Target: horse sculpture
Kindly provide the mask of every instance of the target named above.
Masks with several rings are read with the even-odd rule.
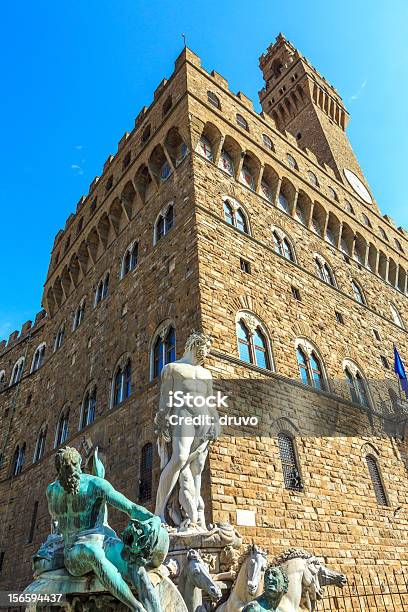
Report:
[[[210,598],[212,602],[217,602],[221,597],[222,593],[220,588],[216,584],[210,574],[207,566],[199,554],[196,550],[190,550],[187,554],[186,561],[180,575],[178,583],[178,588],[183,597],[189,612],[200,612],[206,610],[202,605],[203,599],[202,594],[203,590]]]
[[[288,591],[282,598],[278,607],[278,612],[298,612],[302,610],[309,612],[313,612],[316,608],[317,600],[321,599],[322,595],[322,587],[328,585],[335,585],[341,587],[345,585],[347,581],[344,575],[325,567],[323,563],[316,557],[312,554],[301,549],[289,549],[276,558],[273,563],[284,568],[289,578],[289,586]]]
[[[246,604],[253,600],[261,594],[263,590],[263,577],[268,564],[267,561],[267,553],[259,548],[255,545],[251,545],[243,554],[239,562],[240,568],[230,593],[228,600],[220,605],[215,612],[241,612]]]

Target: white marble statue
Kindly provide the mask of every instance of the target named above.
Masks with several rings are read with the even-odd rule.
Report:
[[[203,333],[192,332],[187,340],[182,358],[164,366],[161,374],[160,397],[159,407],[155,419],[158,447],[162,470],[157,493],[155,513],[160,516],[164,524],[172,523],[178,531],[205,531],[204,503],[201,494],[201,486],[202,474],[208,453],[209,444],[219,435],[218,414],[216,408],[206,406],[198,407],[194,405],[197,398],[207,398],[213,395],[212,377],[210,372],[202,365],[211,345],[211,338]],[[190,417],[200,417],[200,423],[189,423]],[[182,405],[175,406],[176,401]]]

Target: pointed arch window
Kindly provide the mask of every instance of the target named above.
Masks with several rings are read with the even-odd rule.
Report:
[[[247,131],[249,131],[249,128],[248,123],[245,118],[241,115],[240,114],[236,114],[236,121],[238,125]]]
[[[308,177],[309,181],[312,185],[316,187],[319,185],[317,177],[313,172],[309,170],[308,173]]]
[[[315,262],[318,274],[321,279],[326,283],[336,288],[336,284],[334,276],[330,267],[321,257],[315,257]]]
[[[237,337],[239,358],[243,361],[253,364],[265,369],[271,369],[271,360],[267,338],[260,325],[254,318],[250,326],[243,316],[237,322],[237,326],[236,331]]]
[[[41,429],[38,435],[33,459],[33,463],[34,463],[40,460],[43,456],[45,451],[45,447],[47,432],[47,427],[46,425],[41,428]]]
[[[369,408],[370,404],[368,390],[366,383],[362,375],[355,365],[347,362],[345,364],[344,370],[352,401]]]
[[[400,314],[397,308],[392,304],[390,304],[390,309],[393,321],[397,325],[403,329],[405,329],[404,323]]]
[[[11,471],[12,476],[16,476],[21,473],[24,465],[25,459],[26,445],[24,442],[22,445],[18,445],[13,456],[12,469],[12,473]]]
[[[96,396],[97,392],[96,387],[91,390],[88,390],[85,396],[82,404],[81,411],[80,429],[84,428],[93,422],[95,418],[96,408]]]
[[[371,478],[372,483],[377,502],[380,505],[387,506],[389,505],[387,496],[381,475],[378,463],[376,458],[372,455],[367,455],[366,460],[368,471]]]
[[[15,364],[13,368],[11,377],[10,381],[10,385],[16,384],[17,383],[21,380],[23,373],[25,360],[22,356]]]
[[[122,272],[121,276],[122,278],[128,273],[137,267],[138,259],[138,243],[136,242],[130,245],[126,251],[122,261]]]
[[[163,182],[167,180],[171,174],[171,168],[169,162],[166,160],[162,165],[160,171],[160,181]]]
[[[302,481],[298,464],[295,446],[293,438],[284,432],[278,434],[278,443],[285,488],[289,490],[302,491],[304,487]]]
[[[5,387],[6,381],[6,375],[4,370],[3,370],[1,371],[0,372],[0,392]]]
[[[299,341],[296,350],[296,354],[301,382],[320,390],[327,390],[327,385],[321,360],[316,351],[313,347],[304,341]]]
[[[215,107],[219,109],[221,109],[221,106],[219,98],[216,95],[216,94],[211,91],[208,91],[207,94],[207,98],[210,103]]]
[[[366,306],[366,302],[364,294],[362,290],[356,281],[352,280],[352,287],[355,300],[359,302],[361,304]]]
[[[161,213],[157,219],[155,224],[154,239],[154,245],[164,236],[171,230],[174,224],[174,215],[173,204],[171,204],[166,210]]]
[[[59,329],[55,338],[54,347],[54,352],[60,349],[64,341],[65,333],[65,325],[61,325]]]
[[[207,159],[212,162],[213,160],[213,150],[211,144],[208,139],[204,136],[202,136],[199,140],[197,149],[200,154]]]
[[[96,306],[103,300],[107,297],[109,289],[109,277],[110,277],[109,273],[106,273],[105,275],[99,282],[95,292],[95,306]]]
[[[292,247],[287,237],[284,235],[274,230],[272,236],[273,234],[274,249],[276,253],[289,260],[295,262],[294,252]]]
[[[152,495],[152,482],[153,460],[153,445],[150,443],[148,443],[143,446],[141,453],[140,469],[139,492],[139,501],[147,501],[151,499]]]
[[[114,377],[113,392],[113,400],[112,405],[114,406],[118,405],[130,397],[131,393],[131,361],[129,358],[126,363],[122,366],[118,366]]]
[[[74,314],[73,327],[73,331],[75,331],[83,321],[84,320],[85,312],[86,300],[87,299],[83,298]]]
[[[226,199],[224,202],[224,217],[226,222],[244,233],[249,234],[247,218],[242,208],[238,206],[233,206],[233,204]]]
[[[176,341],[175,330],[172,325],[163,335],[158,335],[153,346],[153,378],[159,377],[164,366],[169,363],[174,362],[176,358]]]
[[[298,170],[298,166],[296,160],[291,154],[287,154],[287,162],[290,168]]]
[[[67,440],[69,433],[69,409],[67,409],[62,412],[57,425],[56,435],[55,442],[55,448],[63,444]]]
[[[34,354],[30,372],[32,373],[39,369],[43,365],[44,361],[46,345],[47,344],[43,343],[37,347]]]
[[[273,150],[274,149],[272,140],[271,139],[266,133],[262,134],[263,142],[267,149]]]

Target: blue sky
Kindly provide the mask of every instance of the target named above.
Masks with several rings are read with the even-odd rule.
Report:
[[[283,32],[340,92],[351,114],[349,136],[374,194],[383,212],[388,213],[401,225],[408,228],[408,211],[405,193],[408,123],[404,116],[408,97],[407,40],[408,4],[402,0],[319,1],[236,0],[196,2],[184,0],[173,2],[126,0],[73,0],[61,2],[26,1],[3,5],[0,27],[2,92],[0,98],[1,135],[0,168],[1,235],[0,340],[38,312],[54,236],[96,175],[100,174],[103,163],[125,131],[130,129],[141,107],[150,103],[153,91],[162,78],[171,74],[174,62],[182,47],[181,33],[186,33],[188,46],[200,56],[205,69],[215,69],[228,79],[232,91],[241,90],[254,100],[263,83],[257,60],[279,31]]]

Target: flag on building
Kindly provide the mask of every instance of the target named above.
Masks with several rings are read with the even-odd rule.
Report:
[[[404,365],[397,348],[394,344],[394,372],[398,375],[402,390],[403,390],[407,399],[408,399],[408,381]]]

